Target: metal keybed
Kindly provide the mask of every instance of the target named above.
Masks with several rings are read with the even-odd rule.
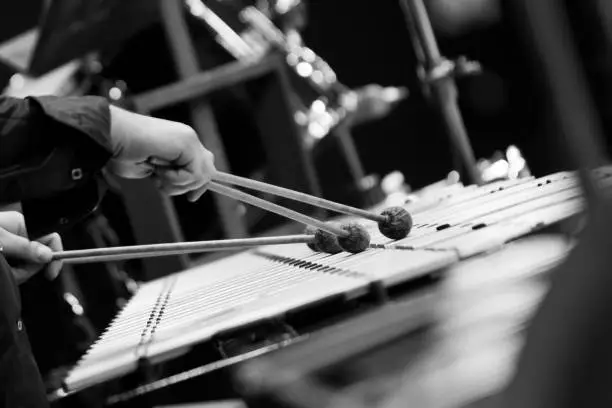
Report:
[[[414,226],[408,238],[393,241],[381,235],[373,221],[359,221],[371,234],[373,248],[358,254],[341,253],[334,255],[313,252],[303,244],[297,244],[262,247],[144,284],[68,375],[64,387],[66,392],[75,392],[133,372],[142,360],[156,363],[173,358],[196,344],[205,342],[222,333],[260,321],[281,317],[290,312],[319,304],[330,299],[358,299],[371,293],[373,285],[387,289],[445,268],[471,256],[492,250],[531,232],[556,223],[580,212],[584,204],[579,183],[573,173],[564,172],[537,179],[531,178],[500,182],[480,187],[450,187],[428,197],[404,206],[413,214]],[[612,182],[610,171],[600,170],[594,173],[604,186]]]

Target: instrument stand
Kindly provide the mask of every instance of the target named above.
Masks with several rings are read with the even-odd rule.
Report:
[[[461,169],[457,169],[469,184],[483,185],[482,178],[477,168],[476,161],[457,102],[458,94],[455,79],[456,77],[480,72],[480,65],[476,62],[468,61],[464,56],[453,62],[441,55],[437,43],[427,11],[422,0],[400,0],[400,4],[405,15],[410,35],[417,58],[419,62],[418,73],[426,95],[438,108],[445,124],[446,130],[453,145],[455,154],[461,162]]]

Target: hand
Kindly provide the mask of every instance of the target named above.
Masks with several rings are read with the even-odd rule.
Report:
[[[31,241],[27,238],[27,234],[24,217],[21,213],[13,211],[0,212],[0,245],[2,248],[2,252],[10,266],[13,274],[19,285],[47,266],[46,273],[50,279],[56,278],[60,271],[62,266],[62,261],[57,261],[51,262],[52,251],[61,251],[63,248],[60,236],[56,233],[45,236],[36,241]]]
[[[191,127],[181,123],[140,115],[111,106],[111,138],[114,155],[108,166],[112,173],[125,178],[153,178],[162,192],[171,195],[179,195],[187,193],[190,201],[197,201],[205,191],[215,172],[214,157],[200,142],[196,133]]]

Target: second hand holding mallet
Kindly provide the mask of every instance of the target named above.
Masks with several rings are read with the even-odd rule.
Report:
[[[235,239],[157,244],[100,248],[54,252],[52,258],[52,262],[61,260],[67,263],[83,263],[106,262],[145,258],[212,251],[225,250],[243,250],[265,245],[274,245],[304,243],[311,244],[318,239],[313,235],[291,235],[289,236]]]
[[[329,233],[311,227],[313,232],[309,234],[272,237],[235,239],[173,243],[128,246],[61,251],[52,253],[52,261],[62,261],[66,263],[79,264],[101,262],[110,262],[182,254],[224,250],[240,250],[249,249],[266,245],[275,245],[305,243],[313,249],[332,254],[340,253],[343,248],[339,245],[337,237]],[[369,241],[349,232],[347,237],[346,250],[350,252],[361,252],[369,246]],[[345,227],[350,229],[350,224]]]

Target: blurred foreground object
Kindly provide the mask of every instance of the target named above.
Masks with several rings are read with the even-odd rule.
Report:
[[[449,268],[437,285],[427,286],[414,292],[407,298],[341,323],[335,327],[313,335],[308,341],[290,346],[276,353],[258,358],[242,366],[237,373],[240,390],[251,407],[287,408],[300,407],[366,408],[400,408],[411,406],[422,408],[440,408],[459,407],[501,390],[512,374],[514,359],[521,346],[524,328],[546,291],[548,270],[563,260],[571,246],[562,236],[542,235],[521,240],[508,245],[498,252],[478,256]]]

